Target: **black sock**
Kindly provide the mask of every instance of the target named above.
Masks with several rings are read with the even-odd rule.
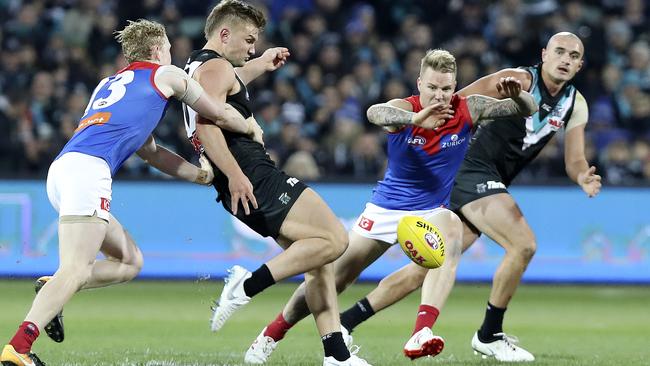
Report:
[[[334,357],[338,361],[342,361],[347,360],[350,356],[349,350],[346,347],[341,332],[334,332],[325,335],[321,338],[323,343],[324,349],[325,357]]]
[[[265,263],[263,265],[253,272],[252,271],[252,276],[244,281],[244,290],[245,294],[249,297],[253,297],[267,288],[276,283],[271,273]]]
[[[502,327],[504,315],[506,308],[499,308],[493,305],[488,302],[484,320],[482,325],[478,332],[478,338],[483,342],[491,342],[495,340],[500,339],[500,337],[495,337],[494,334],[503,332]]]
[[[368,298],[363,298],[350,308],[344,312],[340,314],[340,319],[342,327],[343,326],[351,333],[355,327],[369,318],[375,314],[374,310],[367,299]]]

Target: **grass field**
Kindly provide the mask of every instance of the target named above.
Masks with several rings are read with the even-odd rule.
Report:
[[[252,303],[235,315],[218,334],[210,333],[208,327],[210,301],[220,292],[221,282],[139,282],[79,293],[65,309],[66,341],[57,345],[43,335],[33,348],[48,365],[243,365],[243,353],[265,324],[276,315],[294,288],[294,284],[278,285],[255,298]],[[627,366],[650,365],[650,287],[626,287],[522,286],[506,317],[506,330],[518,336],[523,345],[538,357],[534,365],[618,365]],[[493,365],[498,363],[474,356],[468,343],[474,331],[480,324],[489,289],[486,285],[458,285],[433,331],[446,339],[446,348],[438,357],[411,362],[402,355],[401,350],[411,331],[419,298],[413,296],[379,314],[355,331],[355,343],[361,346],[360,355],[375,365]],[[322,349],[312,319],[307,319],[292,330],[274,353],[269,365],[322,365]],[[21,280],[0,280],[0,337],[3,343],[7,342],[24,316],[33,297],[32,282]],[[340,298],[344,309],[371,289],[371,285],[360,284],[354,286]]]

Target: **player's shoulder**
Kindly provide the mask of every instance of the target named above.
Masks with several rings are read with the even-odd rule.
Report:
[[[209,78],[218,77],[218,80],[235,80],[235,72],[233,66],[226,60],[222,58],[213,58],[206,61],[199,67],[197,69],[194,74],[195,78],[201,79],[205,77]],[[216,80],[215,78],[210,80]]]
[[[586,100],[583,94],[576,88],[575,91],[576,94],[575,99],[575,103],[582,103],[587,104]]]

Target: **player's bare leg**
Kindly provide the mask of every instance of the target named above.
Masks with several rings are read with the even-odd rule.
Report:
[[[308,187],[302,193],[287,215],[280,229],[280,235],[278,239],[279,243],[291,243],[284,251],[266,263],[276,282],[315,269],[332,262],[344,253],[348,245],[348,237],[344,227],[336,216],[318,194]]]
[[[106,257],[106,259],[98,260],[93,265],[91,275],[87,282],[82,289],[91,289],[129,281],[138,275],[143,265],[143,256],[141,252],[130,235],[115,217],[111,215],[106,234],[100,250]]]
[[[37,294],[31,309],[27,316],[25,321],[31,321],[40,328],[56,315],[73,295],[87,284],[92,276],[92,272],[96,257],[106,236],[108,225],[106,221],[96,217],[78,217],[64,216],[60,218],[59,231],[59,256],[60,260],[59,267],[54,275]]]
[[[361,236],[353,231],[349,232],[350,243],[347,250],[333,264],[337,293],[341,293],[351,284],[357,279],[361,272],[371,264],[378,258],[389,248],[388,244]],[[291,324],[295,324],[310,314],[306,306],[305,295],[305,285],[303,282],[294,293],[284,308],[282,313],[286,321]]]
[[[506,253],[493,278],[493,284],[484,321],[479,331],[473,336],[472,345],[475,350],[487,356],[492,356],[501,361],[534,361],[534,356],[516,345],[514,339],[505,335],[502,328],[503,318],[507,306],[514,294],[524,272],[536,249],[536,244],[534,235],[517,204],[508,193],[500,193],[481,198],[462,207],[461,211],[466,219],[504,248]]]
[[[304,281],[293,294],[283,310],[272,323],[265,327],[246,353],[245,362],[250,363],[265,363],[286,333],[292,326],[309,315],[311,308],[307,306],[306,293],[306,285]],[[343,255],[333,262],[333,266],[337,293],[341,293],[347,287],[355,281],[363,270],[378,258],[389,248],[388,244],[361,236],[353,231],[349,232],[350,243]],[[341,328],[346,345],[351,344],[351,338],[346,329]]]
[[[444,341],[441,337],[434,335],[431,329],[447,299],[455,282],[456,270],[461,256],[463,224],[456,214],[448,210],[442,210],[424,218],[439,229],[445,242],[445,260],[441,267],[427,271],[422,287],[421,304],[419,308],[413,334],[404,347],[404,354],[409,358],[414,359],[425,356],[434,356],[443,351]]]
[[[35,358],[31,354],[31,346],[47,323],[55,317],[74,294],[86,284],[91,276],[92,268],[107,231],[108,223],[95,216],[62,216],[59,220],[59,268],[36,295],[31,308],[16,334],[12,339],[9,344],[4,347],[1,358],[3,362],[18,364],[29,364],[24,361]]]
[[[434,277],[440,273],[433,271],[429,274],[429,270],[413,263],[409,263],[403,267],[381,280],[377,287],[370,292],[367,296],[342,314],[342,320],[346,320],[343,324],[351,331],[358,325],[376,313],[396,303],[421,287],[427,274]],[[462,249],[463,252],[468,249],[478,237],[478,233],[463,222]],[[359,304],[363,304],[363,309],[359,309]],[[438,290],[432,289],[432,294]],[[432,296],[438,298],[440,294]]]
[[[301,194],[288,213],[281,227],[277,241],[285,250],[253,272],[248,271],[240,266],[234,266],[231,270],[211,320],[211,331],[218,331],[235,311],[248,303],[252,297],[269,287],[278,281],[319,268],[331,262],[343,253],[347,246],[347,235],[339,220],[320,197],[311,189],[307,188]]]
[[[100,250],[106,257],[105,259],[97,260],[93,263],[91,275],[86,284],[80,289],[88,289],[107,286],[128,281],[136,277],[142,267],[143,261],[142,254],[138,247],[130,236],[115,217],[110,214],[110,218],[105,236]],[[64,339],[63,317],[60,311],[44,328],[48,336],[57,342],[62,342]],[[45,284],[53,278],[51,276],[42,277],[37,280],[37,293],[41,291]]]

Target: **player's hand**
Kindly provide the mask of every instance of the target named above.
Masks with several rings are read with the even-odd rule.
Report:
[[[249,203],[252,204],[253,208],[257,210],[258,205],[255,197],[253,193],[253,186],[247,176],[240,170],[236,175],[228,177],[228,184],[231,197],[231,208],[233,215],[237,215],[240,201],[244,209],[245,215],[250,215],[250,208]]]
[[[521,92],[522,88],[521,83],[517,78],[513,77],[502,77],[499,81],[496,86],[498,93],[504,98],[514,98],[518,97]]]
[[[251,131],[249,135],[254,141],[259,143],[263,146],[264,146],[263,135],[263,131],[255,119],[251,115],[247,120],[251,127]]]
[[[211,164],[205,154],[201,154],[199,158],[200,168],[199,173],[194,183],[205,185],[211,185],[214,178],[214,172]]]
[[[599,193],[602,186],[601,181],[601,176],[596,174],[595,175],[596,169],[593,165],[590,168],[583,172],[579,173],[577,179],[578,183],[586,194],[591,198],[595,196]]]
[[[453,117],[454,111],[451,105],[443,103],[435,103],[424,108],[413,116],[413,124],[419,127],[427,129],[434,129],[442,126],[445,122]]]
[[[290,55],[289,50],[283,47],[268,48],[260,57],[264,62],[266,71],[274,71],[281,67],[286,63],[287,59]]]

